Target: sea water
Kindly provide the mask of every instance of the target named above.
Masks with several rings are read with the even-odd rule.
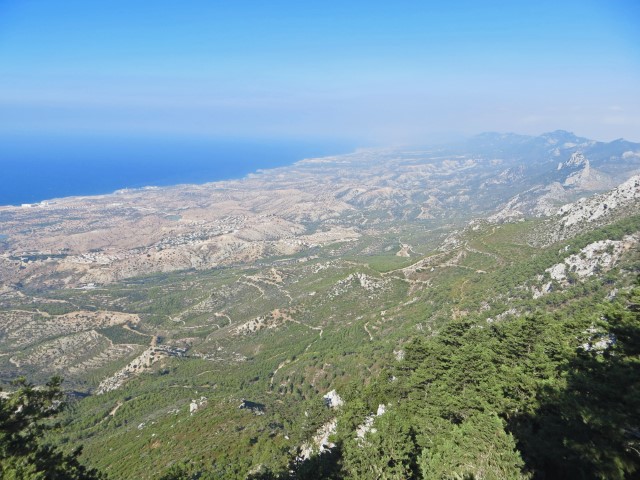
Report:
[[[35,203],[47,199],[78,195],[89,195],[109,193],[119,189],[149,186],[164,186],[185,183],[201,183],[242,177],[259,169],[265,169],[288,165],[302,159],[350,152],[356,146],[346,141],[329,140],[271,139],[267,140],[245,139],[216,139],[149,137],[141,138],[106,137],[63,137],[23,136],[10,138],[0,138],[0,205]]]

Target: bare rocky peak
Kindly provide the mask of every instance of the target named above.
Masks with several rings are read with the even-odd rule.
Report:
[[[562,206],[548,222],[536,232],[536,238],[531,240],[536,244],[548,244],[572,237],[582,232],[591,230],[622,217],[640,212],[640,175],[635,175],[610,191],[590,196]]]
[[[586,191],[596,191],[615,186],[615,181],[609,176],[591,167],[589,161],[585,159],[582,165],[582,169],[570,174],[564,181],[563,186]]]
[[[636,175],[609,192],[578,200],[578,201],[564,206],[558,210],[558,214],[562,216],[560,222],[562,226],[569,227],[583,222],[592,223],[603,217],[609,216],[613,214],[618,210],[635,205],[640,198],[640,175]]]
[[[564,168],[572,168],[587,166],[589,165],[589,161],[585,157],[583,153],[579,151],[575,151],[567,161],[563,163],[563,162],[559,163],[557,170],[560,170]]]
[[[542,217],[554,215],[562,205],[577,199],[578,197],[601,192],[613,188],[620,182],[615,180],[620,175],[612,176],[594,167],[589,159],[580,149],[572,152],[567,160],[558,164],[554,172],[549,172],[539,178],[545,183],[536,185],[516,195],[510,199],[495,213],[488,218],[492,221],[498,222],[518,220],[527,217]],[[621,155],[619,164],[621,170],[625,170],[630,174],[634,171],[633,167],[625,168],[625,163]],[[496,180],[503,176],[499,175]]]

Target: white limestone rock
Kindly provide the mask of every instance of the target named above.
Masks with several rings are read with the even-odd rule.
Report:
[[[344,402],[335,389],[323,396],[324,401],[326,405],[330,408],[336,408],[344,405]]]

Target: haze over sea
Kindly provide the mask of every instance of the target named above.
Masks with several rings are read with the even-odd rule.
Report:
[[[89,137],[41,136],[36,139],[17,136],[8,138],[0,138],[0,205],[16,205],[75,195],[92,195],[110,193],[118,189],[173,185],[184,183],[202,183],[242,177],[257,170],[287,165],[303,159],[349,152],[356,146],[346,141],[333,140],[269,139],[216,139],[173,137]]]

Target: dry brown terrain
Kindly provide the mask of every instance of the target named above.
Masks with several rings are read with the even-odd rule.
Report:
[[[514,153],[503,158],[501,149],[493,151],[492,136],[477,153],[467,149],[434,149],[426,151],[362,150],[352,154],[300,161],[292,166],[262,171],[243,179],[205,184],[118,191],[109,195],[57,199],[27,207],[0,207],[0,293],[25,287],[91,287],[145,274],[250,263],[266,257],[288,256],[313,248],[394,230],[399,223],[441,221],[484,215],[502,207],[497,217],[513,219],[523,215],[543,216],[554,213],[559,206],[584,194],[611,188],[616,178],[626,179],[640,167],[634,156],[623,150],[629,145],[609,144],[611,151],[602,156],[602,145],[588,141],[560,146],[552,133],[529,141],[545,142],[531,159]],[[400,255],[409,255],[409,247],[401,243]],[[594,161],[585,153],[596,147]]]

